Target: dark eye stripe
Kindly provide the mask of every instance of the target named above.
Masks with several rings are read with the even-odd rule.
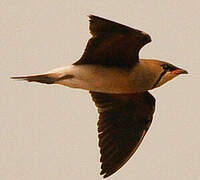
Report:
[[[177,69],[178,68],[172,65],[166,64],[162,64],[164,65],[161,65],[164,70],[172,71]]]

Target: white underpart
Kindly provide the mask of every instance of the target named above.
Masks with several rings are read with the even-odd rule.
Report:
[[[107,68],[102,66],[96,65],[74,65],[58,68],[48,72],[48,73],[52,73],[57,77],[59,78],[68,75],[72,75],[73,77],[74,78],[64,79],[56,82],[57,84],[61,84],[72,88],[78,88],[92,91],[108,93],[131,93],[145,91],[149,89],[151,89],[153,81],[149,76],[151,74],[146,73],[142,73],[140,72],[143,67],[141,68],[142,63],[138,63],[140,64],[140,66],[136,66],[133,71],[129,71],[118,68]]]

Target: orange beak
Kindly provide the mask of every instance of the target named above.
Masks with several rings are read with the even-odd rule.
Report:
[[[183,74],[187,74],[189,73],[185,70],[181,69],[177,69],[171,72],[176,75]]]

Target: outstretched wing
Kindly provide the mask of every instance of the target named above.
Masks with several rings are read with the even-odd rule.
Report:
[[[153,96],[148,92],[141,93],[135,94],[107,94],[94,92],[90,92],[93,100],[97,106],[99,114],[98,129],[99,144],[101,156],[100,162],[102,163],[101,168],[102,170],[100,174],[105,178],[111,175],[123,166],[135,152],[143,139],[152,121],[155,105],[155,100]]]
[[[130,67],[137,63],[139,59],[139,51],[143,46],[151,41],[151,37],[147,34],[143,32],[115,22],[99,17],[90,14],[90,30],[92,37],[88,42],[85,51],[82,56],[78,61],[74,63],[74,65],[87,64],[99,64],[105,66],[128,67]]]

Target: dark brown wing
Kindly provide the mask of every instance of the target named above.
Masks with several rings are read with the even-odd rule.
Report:
[[[133,66],[139,59],[139,51],[143,46],[151,41],[151,37],[147,34],[139,30],[134,29],[124,25],[99,17],[90,14],[90,31],[93,37],[89,40],[84,53],[81,58],[81,59],[74,63],[74,65],[87,64],[98,64],[106,66],[127,67]]]
[[[150,125],[151,124],[155,106],[155,98],[148,92],[141,93],[135,94],[106,94],[102,93],[90,92],[93,100],[98,108],[99,115],[98,128],[99,145],[100,149],[101,157],[100,161],[102,162],[101,168],[102,170],[100,174],[105,176],[104,178],[109,176],[115,172],[119,169],[126,163],[136,150],[140,144]]]

